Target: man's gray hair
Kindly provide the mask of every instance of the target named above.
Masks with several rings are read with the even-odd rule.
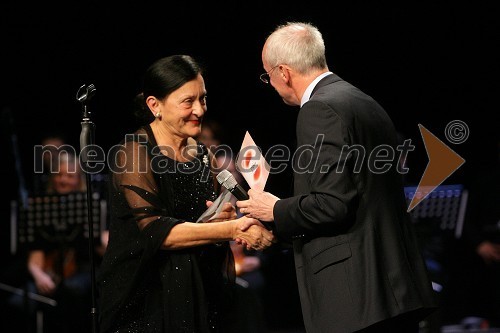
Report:
[[[307,74],[312,70],[323,69],[327,68],[324,40],[318,28],[309,23],[297,22],[289,22],[279,26],[270,34],[266,42],[266,48],[264,56],[266,61],[271,68],[280,64],[286,64],[301,74]]]

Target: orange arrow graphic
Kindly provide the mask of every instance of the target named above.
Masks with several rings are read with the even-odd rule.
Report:
[[[423,126],[418,124],[422,136],[429,161],[417,187],[415,194],[410,203],[408,210],[408,213],[423,200],[438,186],[462,165],[466,161],[440,140]]]

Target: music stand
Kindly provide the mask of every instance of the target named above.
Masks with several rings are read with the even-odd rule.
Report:
[[[89,238],[89,232],[87,198],[86,192],[75,192],[63,195],[59,194],[33,196],[27,198],[27,208],[20,205],[15,201],[11,201],[11,253],[16,254],[21,247],[26,249],[39,242],[50,243],[63,253],[67,246]],[[99,192],[92,192],[93,238],[100,242],[101,234],[106,228],[107,203]],[[30,293],[24,293],[24,296],[36,301],[55,306],[55,301]],[[10,288],[10,292],[19,294],[19,290]],[[58,263],[60,272],[62,272],[62,261]],[[62,273],[61,278],[65,278]],[[83,245],[84,241],[79,243]]]
[[[433,289],[438,292],[442,291],[446,274],[445,262],[449,260],[446,254],[457,240],[461,238],[464,222],[468,196],[468,192],[462,184],[444,185],[436,187],[430,194],[427,190],[421,191],[417,191],[417,186],[404,187],[404,191],[408,206],[415,195],[418,198],[426,197],[409,212],[416,229],[420,241],[420,247],[432,280]]]
[[[85,192],[73,192],[73,193],[62,195],[58,194],[38,196],[30,196],[28,199],[28,206],[24,209],[18,206],[15,201],[11,202],[11,224],[12,222],[11,250],[14,255],[20,246],[33,244],[40,240],[53,243],[66,244],[70,243],[81,237],[85,239],[89,239],[89,228],[87,222],[87,204]],[[106,202],[98,191],[92,194],[93,203],[92,206],[94,226],[93,231],[94,239],[100,241],[101,232],[105,229],[106,217]]]
[[[430,193],[423,191],[417,191],[417,186],[405,187],[404,189],[407,202],[409,204],[414,196],[421,197],[427,196],[409,213],[414,221],[427,218],[434,218],[440,221],[440,229],[445,232],[452,232],[455,238],[459,239],[462,234],[463,227],[468,196],[468,191],[460,184],[442,185],[437,187]]]

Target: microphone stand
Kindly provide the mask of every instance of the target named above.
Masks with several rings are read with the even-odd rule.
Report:
[[[89,166],[93,160],[93,156],[86,147],[94,144],[95,125],[90,118],[91,114],[88,110],[88,102],[94,95],[96,90],[93,84],[86,86],[84,83],[77,92],[76,98],[82,105],[82,115],[80,141],[80,145],[81,151],[80,156],[80,160],[84,165],[84,171],[86,175],[88,219],[89,237],[89,253],[91,272],[91,291],[92,295],[91,300],[91,310],[90,312],[92,333],[98,333],[97,323],[98,325],[98,319],[96,303],[96,279],[94,257],[94,241],[92,199],[91,180],[91,175],[89,171]]]

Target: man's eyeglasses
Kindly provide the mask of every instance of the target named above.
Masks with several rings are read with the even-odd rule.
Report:
[[[264,73],[260,75],[260,79],[263,83],[268,84],[269,84],[270,79],[270,75],[273,70],[279,66],[279,64],[272,68],[267,72]]]

